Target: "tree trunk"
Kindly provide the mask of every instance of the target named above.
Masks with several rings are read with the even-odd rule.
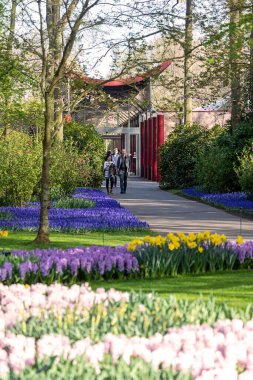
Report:
[[[184,57],[184,124],[192,124],[192,74],[191,70],[192,60],[193,36],[193,29],[192,10],[193,6],[192,5],[192,0],[186,0],[186,10],[185,33]]]
[[[7,57],[11,57],[13,53],[13,46],[15,29],[16,19],[16,14],[17,2],[16,0],[12,0],[11,7],[10,22],[9,29],[9,33],[7,43]],[[10,130],[9,120],[9,116],[7,115],[7,117],[3,118],[3,122],[4,130],[3,135],[6,136],[9,134]],[[6,100],[6,111],[8,115],[9,110],[10,105],[11,107],[12,101],[12,96],[9,96]]]
[[[54,101],[55,99],[54,106],[55,113],[54,118],[54,128],[55,140],[59,142],[63,142],[63,103],[62,96],[63,96],[61,83],[59,84],[55,90],[54,95]]]
[[[55,114],[54,119],[55,123],[54,128],[54,133],[56,141],[63,142],[63,98],[62,81],[59,81],[56,86],[54,93],[54,97],[55,101],[54,106],[54,110]],[[55,72],[58,67],[62,57],[63,46],[63,37],[60,26],[60,19],[61,17],[60,12],[62,1],[60,0],[55,0],[53,4],[54,23],[55,27],[54,54]]]
[[[241,119],[242,113],[242,97],[241,78],[240,57],[241,59],[242,48],[240,45],[240,41],[241,35],[239,23],[240,19],[242,0],[229,0],[230,24],[230,54],[229,59],[231,87],[231,122],[232,130],[236,129]]]
[[[43,155],[42,178],[41,199],[40,220],[40,224],[38,234],[34,242],[44,244],[49,242],[49,219],[50,197],[50,163],[51,141],[51,134],[53,130],[54,126],[54,97],[53,93],[45,93],[45,108],[46,106],[45,115],[45,129],[43,143]]]
[[[52,136],[54,129],[54,93],[55,87],[52,87],[51,84],[55,74],[55,64],[54,60],[55,44],[55,35],[54,12],[53,4],[52,0],[47,0],[46,8],[47,18],[47,27],[49,42],[49,48],[48,55],[44,57],[45,62],[42,63],[46,66],[44,82],[45,84],[44,100],[45,104],[45,127],[43,141],[43,160],[42,167],[41,190],[40,213],[40,223],[37,236],[35,240],[36,243],[44,244],[49,242],[49,219],[50,197],[50,157],[52,140]]]

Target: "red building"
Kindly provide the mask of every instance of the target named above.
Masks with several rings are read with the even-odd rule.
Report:
[[[86,122],[89,121],[96,125],[98,130],[102,135],[107,145],[107,149],[112,149],[117,146],[119,149],[126,148],[127,153],[131,154],[131,170],[133,174],[144,177],[153,181],[159,181],[159,147],[164,143],[165,139],[175,125],[181,122],[176,112],[152,112],[152,97],[150,79],[159,75],[172,64],[170,61],[165,61],[157,67],[149,72],[139,76],[116,80],[107,82],[102,80],[94,79],[83,76],[84,83],[99,85],[110,98],[114,99],[117,105],[117,111],[111,111],[106,108],[106,105],[101,104],[101,109],[94,111],[91,107],[90,110],[80,108],[73,118]],[[200,108],[193,111],[193,121],[199,123],[205,127],[211,127],[216,124],[224,125],[230,117],[230,112],[219,104],[219,107]],[[132,99],[131,103],[128,99]]]

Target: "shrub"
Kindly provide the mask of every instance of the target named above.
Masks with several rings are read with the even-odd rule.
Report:
[[[203,147],[206,143],[208,135],[208,131],[196,124],[192,125],[184,125],[176,126],[172,133],[167,138],[165,143],[160,150],[160,155],[161,159],[159,168],[161,176],[161,182],[165,188],[179,188],[192,186],[196,183],[195,176],[195,163],[198,156]]]
[[[102,136],[95,129],[94,125],[90,124],[86,124],[78,123],[73,121],[65,126],[64,133],[64,137],[66,141],[73,141],[80,153],[79,160],[79,185],[87,187],[100,187],[103,179],[102,166],[103,161],[104,157],[105,148]]]
[[[51,186],[51,195],[52,199],[57,199],[63,197],[67,197],[73,193],[78,184],[79,180],[79,153],[76,147],[70,142],[65,142],[64,144],[60,143],[54,145],[52,149],[51,156],[50,180]]]
[[[235,131],[232,131],[229,126],[221,129],[219,133],[213,136],[214,137],[200,154],[199,158],[196,162],[196,175],[197,183],[200,187],[202,189],[209,192],[230,192],[239,190],[241,185],[236,174],[237,169],[240,164],[240,158],[246,146],[251,146],[253,141],[253,129],[252,122],[242,122]]]
[[[238,189],[238,182],[235,178],[233,150],[228,147],[222,147],[215,144],[206,151],[201,154],[198,158],[195,169],[196,173],[197,183],[200,187],[202,189],[208,192],[229,192]]]
[[[246,150],[242,153],[244,154],[239,159],[239,166],[236,170],[236,171],[240,185],[243,191],[248,194],[249,198],[253,200],[253,155],[252,151]]]
[[[32,195],[40,177],[42,156],[42,151],[41,144],[37,144],[27,134],[11,131],[9,135],[1,138],[0,149],[0,204],[5,205],[21,206],[25,203],[28,203],[31,199]]]

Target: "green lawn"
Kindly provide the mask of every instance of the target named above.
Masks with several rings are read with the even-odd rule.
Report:
[[[253,303],[253,271],[235,271],[233,272],[224,272],[215,274],[195,275],[187,275],[170,278],[146,280],[105,281],[92,284],[92,288],[103,287],[107,289],[112,288],[123,291],[130,291],[130,290],[150,292],[154,291],[163,296],[174,295],[178,298],[193,300],[201,295],[205,298],[207,298],[213,295],[217,302],[224,303],[236,307],[246,308],[249,303]]]
[[[112,246],[123,245],[127,243],[133,239],[140,238],[146,235],[150,235],[152,232],[147,231],[143,232],[99,232],[80,234],[56,233],[52,232],[50,236],[51,244],[49,245],[39,246],[41,248],[56,247],[63,248],[68,248],[77,246],[82,245],[82,246],[99,245],[110,245]],[[34,249],[39,245],[35,245],[31,242],[35,239],[35,233],[27,232],[9,232],[9,236],[6,238],[0,238],[0,249],[8,249],[6,250],[15,249]]]

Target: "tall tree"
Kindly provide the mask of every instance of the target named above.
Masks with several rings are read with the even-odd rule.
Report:
[[[11,3],[10,20],[9,29],[9,33],[7,41],[6,52],[6,57],[10,64],[13,60],[13,54],[14,40],[15,30],[16,18],[17,2],[16,0],[12,0]],[[5,101],[5,108],[7,115],[12,103],[12,95],[11,91],[8,93],[4,93],[7,95]],[[8,135],[10,126],[9,120],[9,116],[3,118],[4,132],[4,136]],[[12,88],[12,84],[13,80],[10,75],[9,78],[9,85],[10,89]]]
[[[251,27],[249,43],[249,49],[250,53],[249,62],[249,101],[251,112],[252,114],[253,112],[253,22],[251,22]],[[253,0],[251,0],[251,4],[252,14],[253,12]]]
[[[41,198],[40,223],[36,241],[40,243],[45,243],[49,241],[49,223],[48,219],[50,204],[50,158],[52,141],[55,130],[58,126],[55,122],[56,120],[58,124],[57,116],[59,112],[55,113],[55,106],[59,100],[59,84],[63,79],[67,68],[68,60],[73,50],[76,38],[85,17],[99,2],[99,0],[87,0],[81,3],[76,0],[72,0],[68,5],[63,13],[60,0],[56,1],[52,0],[47,0],[46,5],[46,29],[48,40],[48,48],[46,44],[45,32],[43,27],[42,8],[42,1],[38,1],[41,24],[40,31],[41,39],[42,61],[42,78],[41,83],[45,106],[45,127],[43,143],[42,189]],[[61,43],[59,38],[65,35],[65,41]],[[62,10],[62,15],[60,18],[60,10]]]
[[[230,17],[229,36],[230,40],[230,48],[229,61],[230,69],[231,91],[231,101],[232,105],[231,114],[231,121],[232,129],[236,129],[241,119],[243,108],[242,96],[241,73],[241,62],[242,49],[243,45],[241,40],[242,38],[242,32],[240,26],[240,22],[242,10],[244,4],[244,0],[228,0],[229,11]]]
[[[193,39],[193,0],[186,0],[186,7],[185,30],[184,54],[184,120],[185,124],[192,124],[192,61]]]

